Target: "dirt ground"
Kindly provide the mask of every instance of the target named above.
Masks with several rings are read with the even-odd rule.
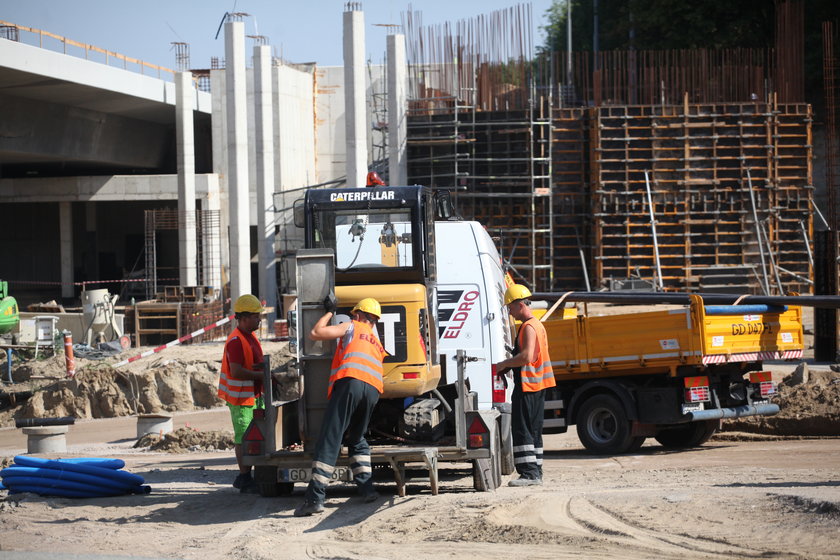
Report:
[[[385,475],[377,481],[380,499],[364,505],[349,485],[331,485],[325,514],[309,518],[294,518],[291,513],[302,498],[302,485],[292,497],[270,498],[239,494],[230,484],[235,474],[227,412],[213,396],[221,352],[221,343],[175,347],[131,364],[120,374],[100,362],[78,363],[74,380],[63,379],[63,357],[15,365],[13,385],[3,387],[7,393],[32,391],[35,395],[0,413],[0,455],[2,461],[25,451],[25,440],[14,426],[14,417],[75,415],[79,419],[68,434],[68,456],[115,456],[126,460],[126,470],[142,475],[152,488],[151,494],[95,499],[66,499],[0,491],[0,551],[22,551],[196,559],[221,558],[266,559],[289,558],[370,559],[414,556],[463,560],[475,558],[836,558],[840,519],[840,376],[825,364],[768,363],[778,382],[781,413],[771,418],[726,423],[725,430],[701,448],[677,452],[664,449],[651,439],[636,453],[613,458],[587,455],[573,432],[545,437],[545,485],[475,493],[469,465],[444,464],[440,495],[432,496],[424,478],[409,484],[407,497],[398,497],[392,480]],[[136,441],[136,413],[171,412],[177,431]],[[284,342],[264,345],[281,376],[290,356]],[[285,389],[293,392],[294,381],[289,377]]]

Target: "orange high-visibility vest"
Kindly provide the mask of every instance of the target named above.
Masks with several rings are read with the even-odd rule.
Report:
[[[373,386],[381,394],[383,390],[383,359],[387,353],[373,332],[373,328],[366,323],[353,320],[353,337],[344,349],[340,341],[332,362],[328,391],[328,399],[331,395],[333,385],[340,379],[347,377],[356,378]]]
[[[556,386],[553,370],[548,352],[547,337],[545,328],[537,318],[533,317],[523,323],[520,327],[518,335],[519,349],[523,348],[522,338],[526,325],[532,325],[537,336],[536,345],[536,355],[533,361],[521,367],[522,392],[535,392]]]
[[[243,380],[235,378],[231,375],[226,351],[228,343],[237,338],[241,340],[244,360],[243,367],[249,370],[253,369],[254,363],[253,351],[247,336],[236,327],[226,340],[224,353],[222,362],[218,396],[230,404],[242,406],[253,406],[255,402],[255,388],[253,380]]]

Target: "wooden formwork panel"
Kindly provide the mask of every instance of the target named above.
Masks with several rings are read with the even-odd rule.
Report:
[[[637,276],[652,280],[656,269],[656,245],[659,251],[659,266],[666,289],[702,288],[704,275],[718,269],[730,267],[754,267],[765,252],[766,265],[757,273],[742,275],[742,286],[760,292],[764,276],[775,291],[809,291],[808,279],[812,276],[806,245],[811,229],[810,106],[804,105],[734,104],[684,105],[680,106],[614,107],[592,109],[590,135],[592,146],[592,205],[595,271],[598,279]],[[645,181],[645,171],[649,177],[657,234],[654,242]],[[748,177],[752,182],[760,233],[754,219]]]
[[[581,290],[591,288],[591,284],[587,286],[592,269],[591,222],[591,207],[589,187],[589,139],[588,110],[580,108],[556,109],[552,116],[552,178],[553,200],[554,290]]]

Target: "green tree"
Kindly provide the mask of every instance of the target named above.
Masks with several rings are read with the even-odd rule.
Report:
[[[782,0],[597,0],[599,50],[622,50],[632,48],[639,50],[710,48],[775,48],[776,7]],[[566,23],[568,2],[572,1],[572,50],[593,50],[593,13],[596,0],[555,0],[544,16],[545,25],[541,26],[547,36],[539,51],[566,51]],[[840,0],[802,0],[804,4],[804,48],[805,88],[811,98],[811,91],[822,88],[823,60],[822,23],[831,20],[840,28]]]
[[[599,0],[597,4],[599,50],[606,50],[634,48],[640,50],[748,47],[771,47],[775,20],[773,0],[714,0],[690,2],[683,0]],[[572,30],[573,50],[592,50],[595,0],[572,0]],[[568,0],[556,0],[545,14],[546,24],[542,28],[546,34],[543,50],[566,50],[566,24]]]

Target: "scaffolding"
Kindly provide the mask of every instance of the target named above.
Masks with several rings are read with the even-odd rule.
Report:
[[[803,3],[782,0],[777,7],[777,49],[703,49],[672,51],[629,51],[549,53],[530,58],[530,11],[519,7],[444,26],[424,27],[414,12],[403,18],[408,40],[410,91],[407,146],[409,182],[453,190],[462,217],[479,220],[494,237],[515,279],[538,291],[618,289],[634,286],[671,290],[756,292],[760,293],[813,292],[814,262],[812,108],[803,101],[802,44]]]
[[[161,267],[158,262],[158,233],[164,231],[177,231],[184,226],[195,227],[198,246],[196,253],[196,267],[199,286],[221,290],[221,257],[220,210],[205,210],[190,212],[194,217],[187,215],[188,213],[170,209],[145,210],[145,282],[147,299],[154,299],[161,293],[160,289],[169,286],[176,286],[181,282],[178,267]],[[211,297],[217,297],[216,293],[210,293]]]
[[[591,109],[592,177],[592,204],[595,275],[603,284],[611,278],[654,278],[658,244],[664,289],[709,291],[742,288],[755,292],[811,292],[812,264],[808,258],[812,231],[811,106],[767,103],[684,105],[678,106],[624,106],[602,107]],[[649,172],[656,229],[652,228],[646,198],[645,172]],[[757,267],[767,256],[766,265]]]
[[[526,110],[480,111],[471,105],[463,104],[458,97],[441,97],[410,104],[408,123],[408,182],[453,190],[453,200],[462,216],[480,221],[491,235],[498,238],[500,252],[515,278],[536,290],[546,290],[552,286],[554,253],[551,157],[552,140],[551,98],[539,98]]]

